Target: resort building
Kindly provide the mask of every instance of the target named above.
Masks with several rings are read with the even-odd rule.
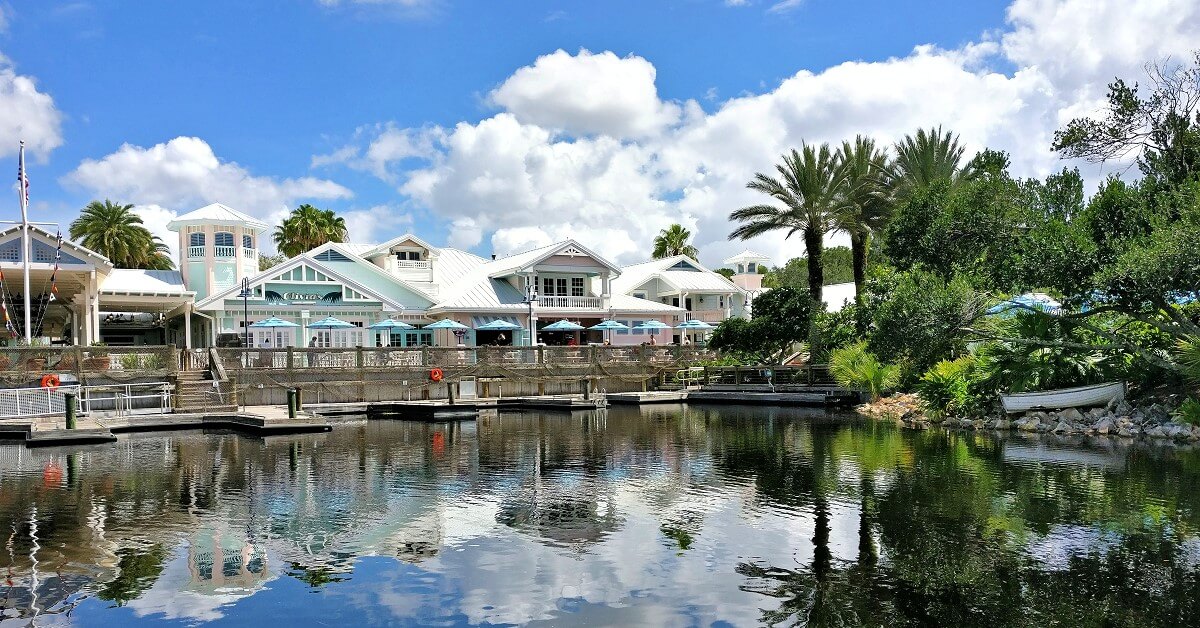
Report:
[[[723,264],[734,271],[731,281],[741,289],[746,295],[748,304],[752,303],[754,298],[763,291],[763,276],[771,260],[766,256],[747,249],[738,254],[723,260]]]
[[[257,347],[443,346],[613,343],[622,345],[679,342],[678,331],[546,331],[546,326],[565,319],[586,328],[610,318],[635,326],[652,319],[672,326],[693,317],[715,324],[726,317],[744,315],[746,295],[739,287],[687,257],[681,257],[621,268],[574,240],[563,241],[500,259],[487,259],[454,248],[436,247],[409,233],[380,244],[329,243],[258,273],[256,243],[266,226],[256,219],[216,203],[179,217],[168,226],[180,234],[181,266],[187,289],[196,293],[197,346],[242,344],[249,324],[249,343]],[[372,325],[390,318],[412,328],[370,329]],[[427,328],[443,318],[455,321],[467,329]],[[501,320],[515,329],[486,331],[476,328]],[[319,322],[331,316],[351,326],[327,328]],[[276,327],[252,326],[272,317],[285,322]]]

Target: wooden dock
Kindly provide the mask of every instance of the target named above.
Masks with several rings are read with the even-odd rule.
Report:
[[[608,403],[616,405],[631,405],[681,403],[686,403],[689,398],[689,390],[664,390],[661,391],[610,393],[606,396]]]

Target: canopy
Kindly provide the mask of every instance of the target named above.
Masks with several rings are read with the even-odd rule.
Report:
[[[386,319],[368,326],[368,329],[378,330],[401,329],[412,329],[413,326],[403,322],[390,319]]]
[[[425,326],[424,329],[441,329],[464,330],[470,329],[469,327],[450,319],[446,318]]]
[[[542,328],[542,331],[579,331],[586,328],[581,325],[564,319],[548,325]]]
[[[676,326],[677,329],[705,330],[714,328],[714,326],[708,323],[696,319],[692,319],[683,322]]]
[[[292,328],[301,326],[298,324],[275,317],[270,317],[270,318],[252,323],[249,326],[253,328]]]
[[[517,324],[508,321],[497,319],[483,325],[477,326],[475,330],[488,331],[508,331],[525,329]]]
[[[609,319],[587,328],[593,330],[607,331],[612,330],[626,330],[630,328],[628,326],[615,320]]]
[[[332,317],[328,317],[312,323],[307,326],[311,329],[326,329],[328,330],[350,328],[355,327],[351,323]]]
[[[652,319],[644,322],[634,327],[635,330],[650,330],[657,331],[672,328],[668,325],[657,320]]]

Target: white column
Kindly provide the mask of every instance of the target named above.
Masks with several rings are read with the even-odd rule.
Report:
[[[191,313],[192,303],[186,303],[184,310],[184,321],[185,349],[192,349],[193,341],[192,342]]]

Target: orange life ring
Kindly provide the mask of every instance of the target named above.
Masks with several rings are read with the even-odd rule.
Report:
[[[54,374],[46,374],[41,378],[40,383],[42,388],[48,388],[52,390],[56,389],[61,385],[61,381],[58,375]]]
[[[438,368],[432,368],[429,375],[431,381],[435,382],[439,382],[443,380],[444,376],[442,369]]]

